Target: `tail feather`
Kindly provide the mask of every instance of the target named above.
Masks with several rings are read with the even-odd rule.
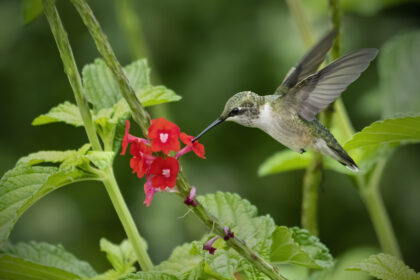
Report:
[[[333,147],[329,146],[329,147],[337,156],[337,161],[349,169],[355,172],[358,172],[359,170],[358,166],[357,165],[354,161],[341,146],[338,148]]]

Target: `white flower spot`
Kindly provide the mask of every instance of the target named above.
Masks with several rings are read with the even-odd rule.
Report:
[[[168,139],[169,136],[168,133],[160,133],[160,140],[162,143],[166,143]]]
[[[171,177],[170,176],[170,169],[163,169],[162,171],[162,175],[167,178]]]

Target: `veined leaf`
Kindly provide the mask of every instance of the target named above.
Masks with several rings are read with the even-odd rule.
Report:
[[[169,102],[179,101],[182,98],[173,91],[169,89],[164,86],[150,86],[142,89],[138,91],[136,91],[136,94],[143,105],[144,106],[151,106]]]
[[[78,152],[75,150],[68,150],[66,151],[41,151],[34,153],[30,154],[27,156],[20,158],[16,164],[17,166],[22,165],[36,165],[40,163],[50,162],[51,163],[58,163],[62,162],[68,158],[75,155]]]
[[[393,256],[386,254],[381,253],[379,254],[370,256],[370,257],[348,268],[348,270],[363,271],[368,273],[372,276],[382,280],[420,280],[420,273],[417,273],[406,265],[400,260]]]
[[[283,150],[276,153],[264,161],[260,166],[258,170],[258,175],[263,176],[285,172],[294,170],[305,169],[310,163],[313,157],[313,153],[311,151],[301,154],[291,150]],[[335,171],[340,173],[349,174],[355,174],[343,166],[333,159],[325,156],[324,158],[324,168]]]
[[[89,174],[75,168],[70,171],[63,171],[56,167],[34,166],[18,166],[13,169],[6,172],[0,180],[0,245],[5,243],[14,225],[20,216],[32,205],[41,198],[56,189],[65,185],[75,182],[92,179],[98,179],[95,175]]]
[[[56,246],[44,243],[29,242],[31,243],[19,243],[9,249],[0,255],[0,274],[4,277],[8,275],[7,279],[78,279],[96,276],[94,269],[86,262],[78,260],[75,256],[68,252],[60,245]]]
[[[192,253],[193,249],[193,243],[187,243],[175,248],[168,260],[163,262],[157,266],[154,267],[155,270],[168,273],[172,275],[176,275],[180,279],[187,280],[200,279],[201,275],[203,272],[204,264],[203,259],[201,255]]]
[[[43,11],[42,0],[24,0],[22,1],[23,19],[25,24],[28,24],[38,17]]]
[[[85,91],[86,96],[89,102],[93,104],[95,111],[105,108],[110,108],[119,101],[122,97],[119,87],[118,83],[115,78],[111,70],[107,66],[105,62],[101,59],[95,59],[94,64],[89,64],[84,67],[82,71],[83,80],[83,84]]]
[[[356,133],[351,140],[344,145],[344,148],[348,150],[358,148],[374,145],[378,146],[386,144],[397,145],[409,143],[415,143],[420,141],[420,116],[409,116],[393,119],[386,119],[382,121],[378,121],[366,127],[360,132]]]
[[[273,234],[273,240],[270,257],[272,262],[285,264],[286,263],[300,265],[305,267],[318,269],[330,267],[333,265],[333,259],[328,250],[319,240],[316,236],[311,236],[307,230],[296,228],[288,228],[284,226],[278,226]]]
[[[415,31],[399,35],[388,41],[383,47],[378,59],[378,66],[380,82],[380,90],[383,95],[381,99],[384,110],[384,116],[389,117],[404,112],[420,112],[420,100],[418,96],[420,92],[420,79],[417,78],[420,71],[420,54],[418,51],[420,48],[420,31]]]
[[[31,124],[35,126],[58,122],[62,122],[78,127],[83,126],[83,122],[81,117],[80,112],[77,106],[67,101],[57,106],[52,108],[48,113],[41,115],[35,119]]]
[[[131,274],[118,278],[118,280],[178,280],[180,279],[175,276],[164,272],[138,272],[134,274]]]
[[[235,279],[234,275],[240,266],[241,258],[243,262],[243,259],[232,249],[226,249],[228,250],[221,249],[217,249],[213,255],[209,254],[205,254],[205,262],[209,266],[211,270],[205,270],[208,274],[213,275],[219,278],[221,277],[224,279]]]
[[[247,245],[256,251],[263,257],[267,259],[269,258],[271,245],[272,241],[271,236],[275,228],[274,222],[270,216],[257,216],[257,210],[255,206],[251,205],[249,201],[241,198],[236,194],[218,192],[215,194],[210,194],[197,197],[197,198],[206,208],[210,213],[220,220],[221,223],[231,228],[235,235],[245,241]]]
[[[135,271],[134,264],[136,261],[136,256],[133,248],[131,244],[128,240],[124,240],[120,245],[116,245],[104,238],[101,238],[100,245],[101,251],[105,251],[107,258],[115,270],[117,272],[123,275]]]
[[[140,59],[124,67],[124,71],[131,86],[134,90],[136,92],[146,87],[151,85],[150,80],[150,68],[148,67],[147,60],[145,59]]]

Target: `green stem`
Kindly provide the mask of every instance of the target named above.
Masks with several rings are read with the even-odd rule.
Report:
[[[304,176],[303,183],[303,189],[301,223],[303,228],[307,229],[310,233],[316,236],[318,235],[318,221],[317,217],[318,209],[318,193],[319,185],[321,184],[323,175],[322,157],[319,153],[315,153],[313,158],[310,164],[307,168]]]
[[[380,182],[386,162],[386,158],[382,157],[378,162],[371,175],[368,184],[363,184],[364,180],[358,180],[358,182],[360,193],[367,208],[369,214],[372,221],[382,249],[384,253],[390,254],[401,259],[401,252],[391,223],[382,199],[379,188]]]
[[[133,246],[137,259],[143,271],[149,271],[153,269],[153,265],[144,245],[144,241],[142,241],[139,233],[132,217],[121,193],[115,178],[112,167],[108,167],[105,171],[106,176],[103,181],[109,196],[120,220],[126,233],[128,238]]]
[[[80,75],[78,70],[68,38],[67,33],[65,30],[55,5],[55,0],[43,0],[44,11],[58,48],[63,64],[64,70],[67,75],[69,81],[75,96],[76,102],[79,108],[88,138],[94,150],[102,150],[102,148],[97,135],[89,108],[87,100],[85,97]]]
[[[146,44],[141,26],[141,23],[135,11],[135,8],[133,0],[115,0],[117,20],[126,39],[129,48],[134,57],[134,58],[138,59],[146,57],[149,57],[149,52]]]
[[[71,0],[81,16],[85,24],[88,28],[94,40],[99,51],[117,79],[120,83],[120,87],[126,100],[129,105],[135,120],[143,130],[143,134],[147,136],[147,129],[149,125],[149,120],[146,112],[130,86],[112,49],[107,39],[88,4],[83,0]],[[248,247],[244,241],[235,237],[226,242],[253,265],[272,279],[286,280],[286,278],[279,273],[277,268],[266,261],[258,254]],[[200,204],[196,207],[191,207],[192,211],[199,217],[206,226],[220,236],[224,236],[224,226]],[[177,187],[181,195],[184,199],[189,195],[191,188],[184,176],[181,167],[177,180]]]
[[[306,48],[309,48],[313,45],[314,41],[311,28],[311,26],[309,22],[304,13],[302,5],[300,1],[301,0],[286,0],[289,9],[295,22],[297,25],[300,32]]]
[[[83,88],[81,80],[66,32],[62,23],[55,5],[55,0],[43,0],[44,12],[50,25],[52,32],[57,44],[64,67],[65,72],[67,75],[73,90],[84,124],[89,140],[94,150],[102,150],[93,122],[87,101],[83,95]],[[121,194],[117,184],[111,166],[104,171],[104,177],[103,182],[129,239],[133,246],[139,263],[144,270],[150,270],[153,266],[142,243],[141,238]]]
[[[123,96],[127,101],[131,109],[133,118],[141,129],[143,134],[147,135],[149,123],[149,116],[143,108],[132,87],[130,86],[121,66],[117,59],[115,54],[106,36],[101,29],[100,25],[89,6],[85,0],[71,0],[71,1],[77,10],[95,42],[97,48],[99,52],[103,57],[108,67],[109,67],[116,77]]]

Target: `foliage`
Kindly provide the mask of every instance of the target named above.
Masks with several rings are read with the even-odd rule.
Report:
[[[372,276],[382,280],[416,280],[420,279],[420,273],[417,273],[406,265],[400,260],[393,256],[386,254],[381,253],[376,255],[373,255],[348,268],[348,270],[361,271],[367,272]]]

